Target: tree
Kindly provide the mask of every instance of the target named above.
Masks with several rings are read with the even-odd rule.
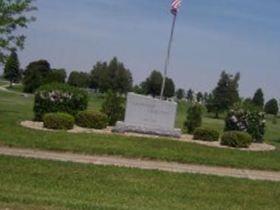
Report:
[[[10,86],[15,82],[19,82],[21,78],[21,75],[20,66],[17,54],[15,50],[13,50],[7,60],[4,69],[4,78],[10,81]]]
[[[38,60],[40,61],[36,61],[32,62],[27,66],[25,71],[24,72],[24,77],[23,82],[24,88],[24,92],[30,93],[34,93],[37,88],[44,84],[46,84],[46,81],[48,77],[48,75],[51,71],[50,64],[45,60]]]
[[[126,69],[123,63],[119,62],[117,58],[115,56],[110,62],[108,66],[108,78],[110,86],[110,89],[116,92],[121,93],[126,93],[132,90],[133,81],[132,76],[132,75],[129,69]]]
[[[176,96],[178,100],[180,100],[184,98],[185,96],[185,90],[184,90],[180,88],[180,90],[179,88],[176,92]]]
[[[109,86],[107,78],[107,66],[108,68],[107,62],[97,62],[90,74],[90,88],[102,91],[103,92],[104,92],[109,89]]]
[[[197,100],[197,102],[202,103],[200,102],[204,102],[203,101],[204,96],[202,92],[198,92],[196,96]]]
[[[142,87],[141,86],[141,85],[136,85],[133,87],[133,91],[134,93],[144,95],[145,93],[145,89],[144,91]]]
[[[86,88],[88,88],[90,84],[90,77],[88,73],[82,72],[72,71],[68,79],[68,84],[75,87]]]
[[[276,99],[272,99],[268,101],[265,105],[265,113],[273,115],[277,115],[279,111],[278,101]]]
[[[190,88],[187,92],[187,96],[186,97],[188,101],[193,102],[194,98],[194,91],[191,89]]]
[[[105,100],[102,105],[102,107],[101,112],[107,115],[108,119],[108,122],[110,126],[114,126],[116,123],[116,122],[124,119],[125,109],[125,99],[121,96],[115,92],[109,90],[106,95]]]
[[[173,97],[175,94],[175,85],[172,79],[167,77],[166,80],[166,82],[164,92],[164,97],[169,98]]]
[[[253,98],[252,101],[252,102],[254,105],[262,110],[263,110],[264,106],[264,95],[262,89],[258,89],[255,93]]]
[[[118,61],[118,60],[115,56],[108,64],[105,62],[99,62],[94,66],[92,71],[91,72],[91,79],[90,86],[91,88],[100,90],[102,92],[106,92],[110,90],[120,93],[126,93],[132,90],[132,89],[133,82],[132,75],[129,69],[125,68],[124,64]]]
[[[201,126],[202,122],[202,115],[203,109],[201,105],[197,103],[196,103],[189,108],[187,112],[187,119],[185,123],[185,129],[186,127],[189,133],[193,133],[195,129]]]
[[[160,96],[163,79],[161,72],[154,70],[146,80],[140,84],[140,86],[143,91],[146,95],[152,95],[153,97]],[[164,91],[164,94],[163,94],[165,98],[170,98],[174,96],[175,94],[175,86],[174,81],[170,78],[167,77]]]
[[[66,70],[64,69],[52,69],[50,73],[48,75],[46,79],[46,82],[44,83],[55,83],[53,82],[61,83],[65,83],[66,77],[67,77]]]
[[[239,89],[238,91],[239,85],[240,75],[238,72],[235,76],[228,74],[224,71],[221,74],[221,76],[216,88],[213,91],[213,98],[210,105],[211,109],[215,112],[217,118],[219,117],[219,113],[223,112],[227,110],[240,100],[239,95]]]
[[[141,84],[141,86],[145,91],[146,94],[151,95],[154,97],[159,96],[161,91],[161,89],[163,78],[161,72],[154,70],[146,80],[146,81]]]
[[[8,54],[14,49],[23,49],[24,46],[25,36],[18,33],[18,29],[22,28],[26,28],[29,23],[36,20],[33,16],[28,16],[27,13],[37,8],[32,5],[34,0],[0,0],[0,64],[4,64]]]

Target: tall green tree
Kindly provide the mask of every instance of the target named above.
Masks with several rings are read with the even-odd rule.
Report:
[[[27,27],[29,23],[35,20],[34,16],[29,16],[28,13],[37,8],[33,4],[34,0],[0,0],[0,64],[4,64],[6,59],[8,55],[12,49],[23,49],[25,40],[25,36],[19,33],[19,29]]]
[[[164,97],[168,98],[172,98],[175,94],[175,85],[174,81],[170,78],[168,78],[167,76],[166,81],[164,92]]]
[[[187,92],[186,97],[188,101],[193,102],[194,98],[194,91],[191,89],[190,88]]]
[[[177,99],[181,100],[182,99],[185,97],[185,90],[180,88],[180,90],[179,88],[176,92],[176,95]]]
[[[197,102],[201,102],[199,103],[203,102],[203,98],[204,96],[202,92],[198,92],[196,96]]]
[[[152,95],[153,97],[160,96],[163,79],[161,72],[154,70],[146,80],[140,84],[141,89],[145,91],[142,91],[147,95]],[[164,94],[163,94],[165,98],[170,98],[174,96],[175,94],[175,86],[174,81],[170,78],[167,77],[166,79],[166,83],[165,87]]]
[[[21,74],[20,65],[17,54],[15,50],[13,50],[7,60],[4,69],[4,78],[10,81],[10,86],[15,82],[19,82],[21,78]]]
[[[92,71],[91,72],[91,78],[90,87],[94,89],[96,89],[102,92],[106,92],[110,90],[123,94],[128,92],[132,90],[133,80],[132,75],[129,69],[126,68],[123,63],[119,62],[117,58],[115,56],[108,64],[105,62],[99,62],[94,66]]]
[[[90,84],[90,77],[88,73],[82,72],[74,71],[70,73],[70,75],[68,79],[68,84],[75,87],[84,88],[88,88]]]
[[[235,75],[228,74],[224,70],[221,74],[221,76],[216,88],[213,91],[213,99],[211,102],[211,106],[210,106],[215,113],[217,118],[219,117],[219,113],[226,111],[236,103],[240,100],[239,95],[239,89],[238,91],[239,86],[240,74],[238,73]]]
[[[48,75],[46,79],[46,83],[55,83],[53,82],[60,83],[65,83],[65,82],[67,75],[66,70],[64,69],[52,69],[50,73]]]
[[[161,89],[163,78],[161,72],[154,70],[146,80],[141,85],[142,88],[144,89],[146,94],[151,95],[154,97],[159,96],[161,91]]]
[[[265,105],[265,111],[267,114],[276,115],[278,114],[279,110],[278,102],[277,99],[274,98],[274,99],[269,100]]]
[[[264,94],[261,88],[259,88],[255,93],[253,99],[252,98],[252,103],[257,107],[261,109],[265,108],[264,107],[265,100],[264,99]]]
[[[94,66],[90,74],[90,88],[97,90],[101,90],[99,91],[103,92],[107,91],[110,88],[108,82],[109,84],[107,77],[108,79],[107,69],[108,67],[107,62],[97,62]]]
[[[45,60],[38,60],[40,61],[36,61],[32,62],[27,66],[25,71],[24,72],[23,84],[24,86],[24,92],[30,93],[34,93],[36,89],[40,87],[42,85],[47,83],[47,79],[50,72],[51,72],[51,68],[49,62]]]

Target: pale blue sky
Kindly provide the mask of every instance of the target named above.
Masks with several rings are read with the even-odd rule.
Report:
[[[39,9],[36,13],[37,21],[30,26],[26,33],[28,37],[25,50],[19,54],[23,66],[34,60],[43,58],[49,60],[53,67],[65,68],[69,71],[75,70],[84,71],[89,71],[96,61],[109,59],[116,55],[132,71],[135,81],[138,82],[146,78],[152,69],[158,69],[162,71],[172,17],[169,13],[170,0],[37,0],[36,4]],[[280,44],[279,40],[280,34],[280,0],[183,0],[183,5],[179,14],[169,75],[176,81],[177,87],[192,88],[198,91],[208,91],[214,88],[223,68],[232,73],[241,72],[240,90],[243,96],[251,96],[258,87],[262,87],[268,97],[280,97]]]

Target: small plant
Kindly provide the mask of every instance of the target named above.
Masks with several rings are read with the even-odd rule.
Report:
[[[73,128],[74,127],[74,123],[75,121],[74,117],[66,113],[48,113],[50,114],[45,114],[43,118],[44,127],[49,129],[60,130],[68,130]]]
[[[106,115],[102,113],[98,112],[90,111],[83,111],[79,113],[76,118],[76,124],[81,127],[87,128],[102,129],[106,128],[108,123],[108,120]]]
[[[203,109],[201,105],[197,103],[197,104],[192,105],[188,110],[187,113],[187,119],[185,123],[185,129],[186,127],[189,133],[193,133],[195,129],[201,126],[202,122],[202,115]]]
[[[200,127],[195,129],[193,138],[194,140],[211,141],[218,141],[220,136],[220,134],[217,130],[209,128],[204,128]]]
[[[48,113],[52,113],[61,112],[68,113],[74,116],[80,111],[86,110],[88,103],[88,96],[86,92],[77,88],[70,86],[66,84],[53,83],[51,84],[45,85],[39,88],[35,95],[35,100],[33,109],[35,114],[35,120],[41,121],[44,114]]]
[[[221,139],[221,144],[224,145],[232,147],[241,148],[247,148],[251,145],[252,141],[252,138],[248,133],[239,131],[229,131],[224,133]]]
[[[106,114],[108,117],[108,122],[110,126],[111,126],[115,125],[117,121],[122,120],[124,119],[125,107],[125,99],[121,96],[118,95],[118,94],[111,91],[109,91],[106,96],[105,99],[105,100],[102,106],[102,113]]]

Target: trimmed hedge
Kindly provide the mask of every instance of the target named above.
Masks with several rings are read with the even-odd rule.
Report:
[[[249,133],[238,131],[229,131],[224,133],[221,140],[221,144],[224,145],[232,147],[241,148],[248,148],[251,144],[253,140],[251,136],[251,135],[247,134]]]
[[[217,130],[209,128],[204,128],[200,127],[200,128],[195,129],[193,138],[194,140],[211,141],[219,141],[220,134]]]
[[[108,123],[108,119],[106,115],[102,113],[98,112],[90,111],[83,111],[78,114],[76,118],[76,124],[81,127],[87,128],[102,129],[106,128]]]
[[[35,120],[41,121],[45,113],[52,113],[61,112],[70,114],[74,116],[80,111],[86,110],[88,103],[88,95],[86,91],[78,89],[79,88],[72,87],[66,84],[54,83],[50,83],[52,84],[45,85],[39,88],[36,93],[35,96],[34,108],[33,109],[35,116]]]
[[[43,118],[44,127],[49,129],[60,130],[69,130],[73,128],[74,127],[74,123],[75,121],[74,117],[69,114],[65,113],[48,113],[50,114],[45,114]]]

